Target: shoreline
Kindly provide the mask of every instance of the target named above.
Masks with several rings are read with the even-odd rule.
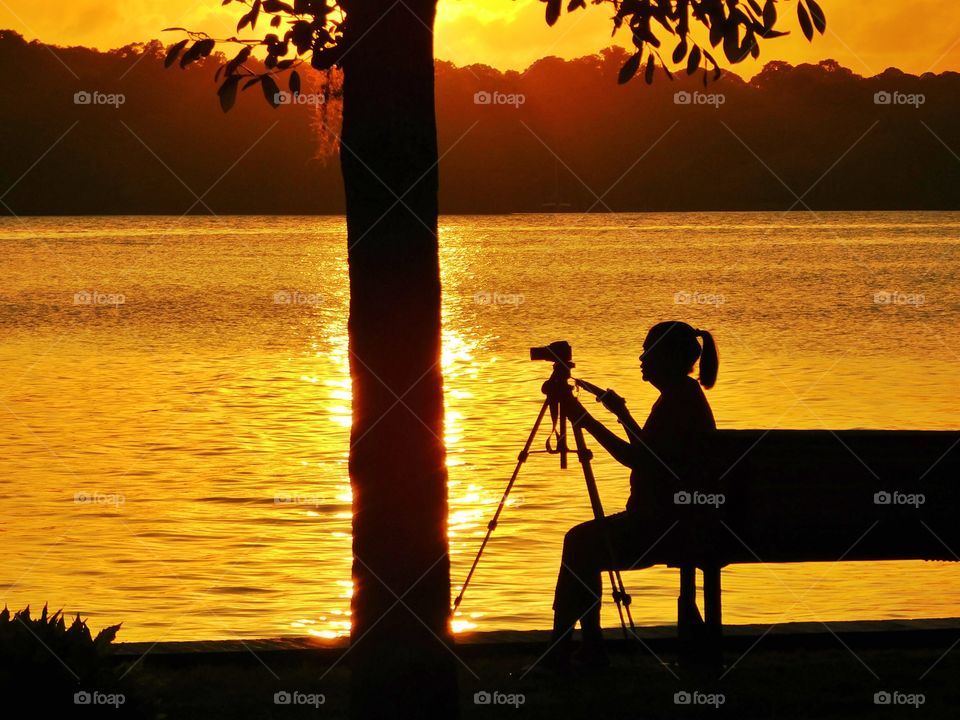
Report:
[[[960,640],[960,618],[925,618],[921,619],[816,622],[794,622],[775,624],[724,625],[724,650],[746,649],[763,638],[766,647],[788,649],[832,647],[840,642],[858,647],[926,647]],[[277,638],[187,641],[115,642],[112,655],[117,661],[144,657],[175,662],[183,659],[237,661],[248,659],[257,663],[257,653],[269,653],[272,658],[314,656],[321,658],[335,658],[349,649],[349,638],[326,639],[309,636],[293,636]],[[470,655],[486,655],[504,652],[536,651],[548,642],[550,630],[500,630],[456,634],[457,651]],[[650,649],[668,651],[676,647],[676,625],[637,627],[637,635]],[[604,634],[612,651],[617,651],[625,645],[620,628],[606,628]]]

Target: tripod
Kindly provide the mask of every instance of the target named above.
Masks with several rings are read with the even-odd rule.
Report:
[[[568,417],[562,407],[561,398],[573,391],[569,382],[574,365],[568,358],[555,355],[551,377],[543,383],[541,390],[546,396],[532,429],[518,457],[518,461],[510,478],[494,515],[488,525],[486,534],[453,606],[454,612],[458,609],[482,555],[497,525],[522,466],[531,453],[531,447],[546,413],[549,408],[553,426],[544,451],[533,451],[560,455],[560,468],[566,470],[568,450],[566,435]],[[601,524],[612,568],[617,568],[617,559],[605,525],[606,519],[591,465],[592,453],[586,446],[582,428],[571,422],[578,458],[581,465],[594,518]],[[625,590],[619,569],[611,569],[607,571],[612,593],[612,597],[617,608],[624,639],[629,640],[636,636],[634,623],[630,609],[631,597]],[[551,447],[551,439],[556,436],[556,445]]]

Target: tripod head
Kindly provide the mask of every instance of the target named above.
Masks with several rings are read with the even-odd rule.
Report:
[[[554,429],[546,443],[547,452],[553,454],[560,453],[560,469],[566,469],[568,449],[566,439],[567,417],[562,407],[561,400],[572,393],[570,382],[572,368],[576,366],[572,361],[572,348],[568,341],[555,341],[549,345],[541,347],[531,347],[530,352],[531,360],[553,361],[553,370],[550,377],[543,383],[541,390],[546,396]],[[556,437],[556,446],[551,445],[552,437]]]

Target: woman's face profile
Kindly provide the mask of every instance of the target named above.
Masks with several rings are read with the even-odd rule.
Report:
[[[656,375],[657,369],[657,356],[652,347],[656,344],[651,341],[649,333],[643,344],[643,351],[639,357],[640,362],[642,379],[647,382],[651,381],[651,374]]]
[[[664,351],[664,347],[660,342],[662,335],[655,336],[649,332],[643,343],[643,352],[639,357],[641,368],[641,375],[643,380],[659,387],[676,375],[676,368],[671,367],[670,357]]]

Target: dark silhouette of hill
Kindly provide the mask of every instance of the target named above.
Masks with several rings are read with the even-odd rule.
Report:
[[[521,72],[436,63],[442,213],[577,211],[845,209],[960,209],[960,73],[912,76],[891,68],[873,78],[862,78],[832,61],[795,66],[773,61],[749,82],[732,73],[704,88],[698,76],[617,85],[616,76],[627,55],[620,47],[570,61],[548,56]],[[343,213],[342,181],[336,156],[321,150],[337,137],[318,130],[322,119],[316,106],[298,105],[270,109],[257,88],[241,94],[236,108],[226,116],[220,110],[212,77],[220,61],[213,56],[181,70],[163,68],[164,47],[157,41],[106,52],[29,43],[13,31],[0,31],[0,212],[22,214]],[[92,104],[75,104],[75,93],[101,93]]]

